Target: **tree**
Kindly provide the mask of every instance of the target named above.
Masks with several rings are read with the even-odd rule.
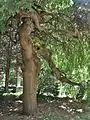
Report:
[[[82,29],[78,29],[79,27],[73,16],[72,17],[73,12],[73,8],[71,2],[68,0],[61,0],[63,1],[53,0],[54,1],[49,0],[47,4],[47,1],[40,0],[42,1],[35,0],[37,4],[36,5],[34,1],[28,1],[30,3],[28,7],[28,5],[26,0],[24,1],[15,1],[11,0],[9,1],[2,1],[1,4],[2,6],[4,3],[4,8],[3,6],[1,7],[4,12],[5,9],[4,15],[0,14],[4,17],[0,18],[1,23],[1,31],[2,31],[6,30],[5,23],[6,21],[8,27],[8,31],[13,30],[9,32],[13,34],[13,40],[16,39],[16,34],[18,34],[19,33],[22,58],[22,62],[23,82],[23,97],[24,95],[23,103],[24,113],[28,115],[31,113],[31,114],[35,114],[37,110],[37,101],[36,97],[37,91],[37,77],[40,70],[40,66],[41,64],[39,58],[42,56],[48,63],[53,72],[56,76],[56,79],[62,82],[64,82],[73,85],[77,85],[81,87],[79,88],[82,88],[82,84],[73,82],[72,81],[68,79],[66,74],[61,71],[55,64],[52,59],[52,53],[51,49],[53,45],[57,45],[58,52],[61,44],[61,46],[63,53],[65,53],[66,57],[72,59],[72,55],[73,51],[72,46],[76,47],[75,46],[75,45],[79,46],[81,41],[82,45],[84,40],[80,41],[83,37],[83,33],[85,34]],[[40,21],[40,17],[43,22],[42,25],[45,29],[41,31]],[[43,13],[45,16],[44,20],[42,17]],[[12,7],[9,7],[10,6],[12,2]],[[31,12],[33,8],[34,12]],[[72,14],[71,14],[71,12],[72,10]],[[53,11],[51,12],[48,11]],[[5,18],[7,17],[8,19]]]
[[[6,51],[7,51],[7,56],[6,60],[7,58],[6,62],[7,60],[6,65],[6,72],[5,85],[5,91],[8,92],[9,79],[10,69],[11,59],[12,47],[11,41],[9,39],[9,43]]]
[[[18,56],[16,56],[16,62],[15,66],[16,78],[16,92],[19,92],[19,89],[21,85],[21,80],[19,76],[19,74],[21,70],[21,63],[19,63]]]
[[[37,92],[37,76],[39,71],[38,70],[39,64],[39,60],[33,48],[32,41],[29,35],[30,35],[33,29],[32,20],[31,22],[30,18],[26,18],[24,22],[23,20],[23,24],[21,25],[19,33],[20,37],[21,50],[22,54],[22,59],[23,63],[22,64],[23,80],[23,101],[24,113],[28,115],[30,114],[35,115],[37,110],[37,100],[36,102],[37,98],[36,100]]]

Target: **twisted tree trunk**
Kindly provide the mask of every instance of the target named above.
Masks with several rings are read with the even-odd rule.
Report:
[[[23,79],[23,110],[24,114],[28,115],[32,114],[30,115],[35,115],[37,111],[37,100],[36,96],[37,90],[37,77],[39,65],[39,60],[33,48],[32,41],[30,37],[30,33],[32,32],[33,28],[33,24],[31,20],[29,19],[31,18],[26,18],[23,22],[23,24],[21,25],[19,33],[20,37],[20,42],[22,55],[23,67],[22,65]]]

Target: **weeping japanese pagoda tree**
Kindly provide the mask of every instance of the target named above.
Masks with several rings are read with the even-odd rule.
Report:
[[[82,38],[82,33],[78,28],[72,14],[70,14],[73,9],[70,0],[61,0],[63,1],[53,0],[54,1],[48,0],[49,1],[41,0],[42,1],[36,0],[37,1],[32,0],[32,2],[29,0],[18,0],[20,1],[14,0],[4,1],[2,0],[0,3],[1,8],[0,11],[0,29],[3,34],[8,35],[8,33],[12,33],[11,36],[11,42],[12,40],[15,44],[19,38],[21,49],[22,58],[22,62],[23,84],[23,108],[24,114],[28,115],[33,114],[31,115],[35,115],[37,111],[37,97],[36,99],[37,91],[37,80],[40,69],[41,64],[40,59],[41,55],[47,61],[52,71],[55,75],[58,82],[59,81],[64,82],[73,85],[78,85],[82,90],[83,86],[79,83],[77,83],[70,81],[67,77],[67,75],[58,68],[53,61],[52,56],[52,52],[50,48],[54,45],[58,45],[58,43],[64,47],[65,43],[66,41],[69,45],[71,42],[69,38],[75,38],[73,42],[74,43],[76,39],[80,39],[81,36]],[[67,48],[68,50],[68,46],[65,46]],[[65,39],[66,36],[68,39]],[[71,23],[74,22],[73,24]]]

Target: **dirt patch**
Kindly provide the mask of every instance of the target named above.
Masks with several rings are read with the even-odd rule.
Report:
[[[8,102],[2,101],[0,103],[0,120],[38,120],[36,119],[41,120],[84,120],[85,117],[85,119],[86,120],[90,120],[89,113],[90,113],[90,109],[85,110],[87,109],[84,108],[88,108],[90,107],[86,105],[85,102],[77,102],[70,100],[63,99],[61,100],[57,100],[46,102],[42,101],[44,102],[39,102],[38,105],[38,110],[37,117],[33,118],[35,117],[29,116],[28,117],[23,115],[22,114],[22,102],[20,101],[6,101]],[[87,117],[87,119],[86,118]],[[88,118],[89,117],[89,119]]]

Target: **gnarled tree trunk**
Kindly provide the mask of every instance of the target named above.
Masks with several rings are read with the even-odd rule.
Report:
[[[22,56],[23,66],[22,64],[23,80],[23,106],[24,114],[28,115],[33,114],[31,115],[35,115],[37,111],[37,98],[36,100],[37,93],[36,95],[37,91],[37,77],[39,65],[39,59],[38,59],[36,54],[33,48],[32,41],[30,37],[30,33],[32,32],[33,28],[33,24],[31,20],[29,19],[31,18],[26,18],[23,22],[23,24],[21,25],[19,33],[20,37],[20,41]]]

